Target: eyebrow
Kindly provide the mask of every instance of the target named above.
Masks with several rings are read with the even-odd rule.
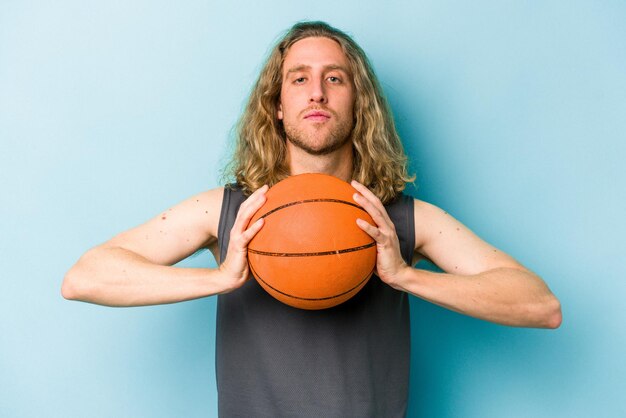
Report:
[[[310,70],[312,67],[308,65],[301,64],[293,67],[288,70],[286,74],[288,75],[297,72],[305,71],[306,70]],[[323,67],[325,71],[332,70],[339,70],[349,75],[350,71],[345,67],[340,65],[335,64],[331,64]]]

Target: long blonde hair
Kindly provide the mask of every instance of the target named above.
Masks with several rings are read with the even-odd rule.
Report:
[[[386,204],[405,188],[405,184],[414,180],[407,172],[407,159],[395,127],[392,115],[376,76],[363,50],[345,33],[323,22],[300,22],[291,28],[272,50],[253,88],[244,111],[237,125],[236,136],[236,148],[232,160],[226,170],[242,188],[247,195],[265,184],[273,185],[288,176],[286,137],[282,122],[276,118],[282,83],[282,66],[289,48],[297,41],[310,37],[325,37],[336,41],[341,47],[349,62],[356,93],[354,109],[354,126],[352,132],[353,154],[353,169],[352,178],[367,186]]]

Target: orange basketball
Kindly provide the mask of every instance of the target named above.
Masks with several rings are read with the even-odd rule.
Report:
[[[376,256],[375,241],[356,225],[356,219],[360,218],[374,224],[368,213],[355,203],[352,196],[356,191],[350,184],[329,175],[317,174],[303,174],[289,177],[268,190],[266,202],[253,217],[250,224],[263,216],[265,224],[248,245],[248,258],[251,271],[258,282],[269,294],[283,303],[302,309],[322,309],[335,306],[351,298],[367,283],[375,268]]]

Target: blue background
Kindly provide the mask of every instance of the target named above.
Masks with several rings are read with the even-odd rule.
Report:
[[[625,417],[626,287],[624,257],[626,87],[626,4],[622,1],[407,1],[281,2],[133,1],[93,2],[62,0],[56,2],[4,0],[0,5],[0,229],[1,270],[0,313],[0,416],[12,417],[215,417],[214,341],[215,297],[168,306],[123,309],[68,302],[60,297],[62,276],[85,250],[149,218],[190,195],[220,185],[220,169],[228,159],[233,127],[268,49],[284,29],[301,19],[322,19],[350,33],[368,53],[385,88],[419,183],[415,195],[443,207],[479,234],[541,275],[562,301],[565,322],[557,331],[508,328],[465,317],[412,298],[413,351],[409,417]],[[206,252],[182,263],[191,266],[215,265]]]

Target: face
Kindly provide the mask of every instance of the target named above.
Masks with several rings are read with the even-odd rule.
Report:
[[[338,43],[331,39],[322,37],[309,37],[294,43],[289,49],[283,63],[282,76],[283,80],[277,117],[282,120],[288,142],[292,145],[313,155],[326,155],[340,148],[349,141],[354,122],[353,112],[354,100],[354,88],[347,58]]]

